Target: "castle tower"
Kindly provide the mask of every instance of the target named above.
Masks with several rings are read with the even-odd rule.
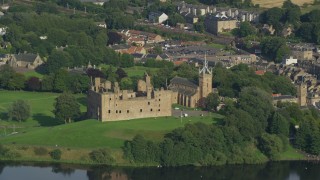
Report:
[[[199,69],[199,81],[200,95],[200,99],[207,97],[208,94],[211,93],[212,93],[212,69],[209,69],[208,65],[208,61],[206,59],[206,53],[205,56],[205,60],[202,69]]]
[[[304,83],[302,83],[298,85],[297,89],[298,105],[302,106],[306,106],[307,104],[307,85]]]

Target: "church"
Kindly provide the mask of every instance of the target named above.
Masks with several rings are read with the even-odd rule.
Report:
[[[170,82],[170,86],[169,84],[168,89],[172,91],[172,103],[175,104],[179,104],[184,106],[193,108],[197,107],[201,107],[204,105],[204,101],[208,94],[213,92],[212,83],[212,69],[209,69],[208,64],[208,62],[205,56],[205,60],[202,69],[199,69],[199,79],[198,84],[185,78],[179,77],[174,77]]]

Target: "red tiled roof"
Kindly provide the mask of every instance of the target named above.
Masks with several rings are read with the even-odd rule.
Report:
[[[263,70],[259,70],[255,71],[255,74],[258,75],[264,75],[265,73],[265,71]]]

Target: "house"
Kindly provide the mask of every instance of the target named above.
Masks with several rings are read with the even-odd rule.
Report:
[[[157,54],[148,54],[143,58],[148,59],[152,59],[159,60],[163,60],[161,56]]]
[[[262,31],[265,33],[272,35],[274,35],[275,31],[275,28],[274,30],[273,25],[264,24],[262,28]]]
[[[145,48],[143,47],[132,46],[125,52],[122,53],[133,54],[135,54],[136,53],[145,55],[147,52]]]
[[[273,100],[273,105],[275,106],[278,104],[276,103],[282,102],[282,103],[286,102],[293,103],[297,103],[298,101],[298,99],[296,97],[289,95],[273,94],[272,96]]]
[[[233,29],[237,28],[237,23],[238,21],[234,18],[228,17],[226,14],[226,12],[220,12],[222,13],[217,13],[215,16],[211,15],[207,16],[204,23],[205,25],[206,30],[211,33],[216,35],[219,33],[233,30]]]
[[[114,45],[110,47],[115,51],[115,52],[123,54],[123,53],[127,53],[128,49],[132,46],[124,44],[123,44],[119,45]]]
[[[7,28],[8,27],[1,27],[0,30],[0,35],[2,36],[6,34]]]
[[[132,30],[123,30],[119,32],[120,35],[124,37],[125,40],[129,43],[133,43],[133,42],[137,43],[141,45],[145,45],[147,42],[147,44],[163,42],[164,40],[160,35],[152,33],[142,31]]]
[[[167,20],[168,20],[168,15],[164,14],[166,13],[158,12],[150,12],[148,17],[149,21],[157,24],[161,24]]]
[[[138,62],[142,60],[144,58],[145,54],[133,53],[134,54],[130,54],[133,56],[134,60],[134,62]]]
[[[30,69],[34,69],[40,65],[43,64],[43,60],[41,58],[38,54],[29,54],[26,53],[22,54],[17,54],[9,55],[9,59],[6,63],[13,67],[22,67]]]
[[[107,24],[104,22],[97,22],[95,24],[99,27],[107,29],[105,28],[107,28]]]
[[[101,5],[102,6],[105,2],[109,2],[109,0],[80,0],[80,2],[87,3],[92,3],[97,5]]]
[[[291,56],[289,57],[291,58],[285,58],[283,62],[284,66],[285,65],[297,64],[298,60],[299,59],[296,59]]]

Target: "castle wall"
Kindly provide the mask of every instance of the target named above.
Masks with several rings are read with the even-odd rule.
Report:
[[[120,99],[118,95],[114,93],[105,93],[101,94],[97,93],[97,94],[101,100],[101,111],[99,119],[104,122],[111,121],[127,120],[131,119],[153,117],[168,116],[172,115],[171,107],[172,101],[172,91],[166,91],[162,90],[160,91],[154,91],[153,97],[151,99],[147,99],[147,97],[129,98],[125,100]],[[89,112],[93,112],[97,111],[99,104],[94,105],[91,111]]]
[[[101,94],[98,93],[94,91],[90,90],[88,91],[87,100],[87,116],[91,118],[100,119],[99,117],[101,113]]]

